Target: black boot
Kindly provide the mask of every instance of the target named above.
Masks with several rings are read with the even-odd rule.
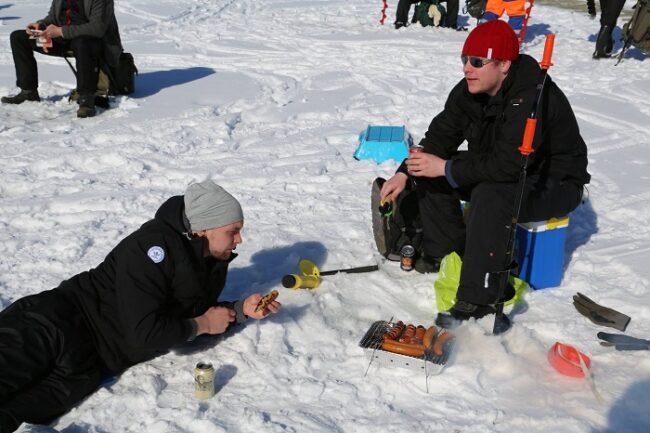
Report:
[[[96,115],[95,104],[95,95],[81,95],[79,99],[79,108],[77,112],[77,117],[80,118],[94,117]]]
[[[40,101],[40,97],[36,89],[27,90],[23,89],[21,92],[16,95],[12,96],[5,96],[1,98],[1,103],[12,104],[20,104],[26,101],[33,101],[38,102]]]
[[[607,51],[608,45],[613,45],[612,36],[612,29],[606,25],[601,26],[596,42],[596,47],[592,57],[595,59],[605,58],[609,58],[611,56]],[[611,47],[610,50],[611,53]]]
[[[422,274],[431,273],[436,273],[440,271],[441,258],[428,256],[428,255],[423,254],[416,259],[414,267],[417,272]]]

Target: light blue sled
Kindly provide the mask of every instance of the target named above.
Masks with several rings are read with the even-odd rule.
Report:
[[[408,150],[412,140],[410,136],[407,132],[405,126],[368,126],[366,131],[359,136],[360,143],[353,156],[358,160],[371,159],[378,163],[382,163],[388,160],[393,160],[400,162],[406,158],[408,154]]]

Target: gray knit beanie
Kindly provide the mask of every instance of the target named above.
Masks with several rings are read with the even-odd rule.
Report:
[[[184,196],[185,213],[190,223],[191,230],[196,231],[222,227],[238,221],[243,221],[243,212],[240,203],[231,195],[221,187],[210,180],[208,180],[198,183],[192,184],[188,187]]]

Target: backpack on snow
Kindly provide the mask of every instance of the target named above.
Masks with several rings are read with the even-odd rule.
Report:
[[[423,27],[430,26],[438,27],[442,24],[447,10],[441,5],[439,0],[423,0],[416,5],[414,14],[416,19]]]
[[[626,49],[632,45],[639,49],[646,54],[650,53],[650,0],[638,0],[634,8],[633,14],[629,21],[622,26],[622,38],[624,45],[619,57],[619,63],[622,58]]]
[[[380,191],[385,181],[383,178],[377,178],[373,183],[371,193],[371,205],[373,230],[376,246],[381,255],[392,261],[401,261],[401,250],[404,245],[410,245],[414,247],[417,257],[422,251],[422,242],[423,232],[419,210],[417,192],[412,188],[410,180],[407,184],[407,188],[400,195],[393,205],[392,210],[388,216],[382,215],[380,211]]]
[[[468,14],[472,17],[478,20],[481,18],[484,13],[486,8],[487,0],[465,0],[464,12]]]
[[[134,63],[134,59],[131,53],[123,52],[120,55],[119,64],[115,67],[106,67],[109,71],[102,71],[108,74],[109,88],[109,93],[113,95],[127,95],[132,94],[135,90],[135,77],[138,73],[138,70]]]

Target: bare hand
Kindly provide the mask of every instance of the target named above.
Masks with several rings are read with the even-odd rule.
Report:
[[[384,202],[390,201],[394,202],[402,191],[405,189],[408,178],[406,174],[400,172],[397,173],[388,180],[383,185],[380,193],[381,201]]]
[[[61,27],[51,24],[46,27],[46,28],[41,34],[40,36],[43,37],[51,39],[63,37],[63,35]]]
[[[280,310],[281,306],[280,302],[274,301],[272,302],[264,309],[256,312],[255,310],[259,302],[262,298],[262,294],[257,293],[250,296],[244,300],[243,306],[243,310],[244,314],[250,317],[258,320],[263,318],[267,316],[272,313],[276,313]]]
[[[214,335],[224,333],[229,324],[235,321],[236,317],[236,312],[231,309],[223,307],[211,307],[202,315],[194,318],[197,324],[197,336],[206,333]]]
[[[35,30],[37,31],[40,30],[40,24],[38,23],[28,23],[26,27],[26,31],[29,35],[33,35]]]
[[[410,154],[406,161],[407,171],[412,175],[418,177],[437,177],[445,175],[445,166],[446,160],[443,159],[435,155],[427,153],[413,153],[415,154]]]

